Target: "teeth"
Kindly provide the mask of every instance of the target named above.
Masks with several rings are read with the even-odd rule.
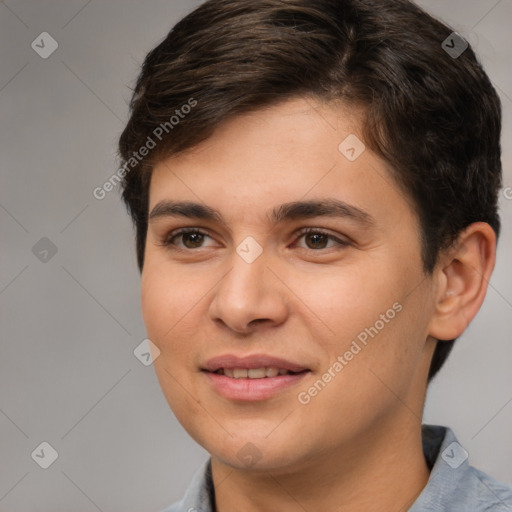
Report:
[[[291,373],[285,369],[280,369],[276,367],[262,367],[260,368],[249,369],[239,368],[225,368],[218,370],[219,373],[231,378],[240,379],[246,378],[253,379],[259,379],[267,377],[275,377],[279,375],[285,375]]]
[[[266,377],[274,377],[278,375],[282,371],[283,373],[281,374],[285,374],[288,373],[287,370],[284,369],[280,370],[277,368],[273,367],[269,367],[267,368],[266,369]]]
[[[266,373],[266,372],[265,368],[258,368],[256,369],[249,369],[247,373],[249,378],[253,379],[254,378],[261,378],[265,377]]]

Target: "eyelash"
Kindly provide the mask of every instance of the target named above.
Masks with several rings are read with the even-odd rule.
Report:
[[[211,238],[209,234],[199,228],[182,228],[167,235],[160,245],[180,251],[192,251],[203,248],[201,247],[194,249],[177,247],[173,242],[173,240],[184,234],[201,234]],[[350,245],[350,242],[340,239],[328,232],[320,228],[308,227],[307,228],[303,228],[296,233],[296,238],[292,244],[296,244],[299,239],[311,233],[324,235],[337,243],[340,248],[346,247]],[[311,249],[306,247],[305,249],[310,251],[317,252],[333,248],[330,248]]]

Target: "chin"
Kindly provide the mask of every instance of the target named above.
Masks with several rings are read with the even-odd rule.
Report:
[[[211,456],[232,469],[243,470],[258,472],[274,472],[291,468],[297,463],[296,457],[282,450],[274,451],[268,446],[262,450],[256,445],[248,440],[241,448],[235,447],[229,450],[210,452]]]

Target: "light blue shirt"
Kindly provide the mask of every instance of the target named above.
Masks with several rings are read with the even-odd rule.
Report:
[[[512,486],[503,484],[469,465],[467,452],[457,441],[451,429],[440,426],[422,425],[423,450],[428,465],[431,470],[430,476],[426,486],[411,507],[408,512],[512,512]],[[215,512],[214,490],[211,472],[211,462],[209,458],[195,474],[182,500],[172,505],[162,512]]]

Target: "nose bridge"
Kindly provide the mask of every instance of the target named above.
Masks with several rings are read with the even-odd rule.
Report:
[[[250,324],[255,320],[259,320],[258,325],[264,321],[268,323],[281,323],[286,315],[286,308],[282,290],[277,279],[273,275],[267,267],[270,262],[269,255],[264,252],[262,246],[256,246],[255,241],[248,237],[237,246],[230,259],[229,264],[230,269],[220,282],[216,290],[210,311],[212,319],[220,321],[235,331],[244,332],[251,328]]]
[[[232,296],[240,306],[255,301],[261,294],[265,279],[264,275],[265,271],[265,261],[262,257],[259,261],[248,263],[244,261],[235,253],[231,259],[231,269],[224,280],[220,284],[220,286],[223,296],[227,297]]]

